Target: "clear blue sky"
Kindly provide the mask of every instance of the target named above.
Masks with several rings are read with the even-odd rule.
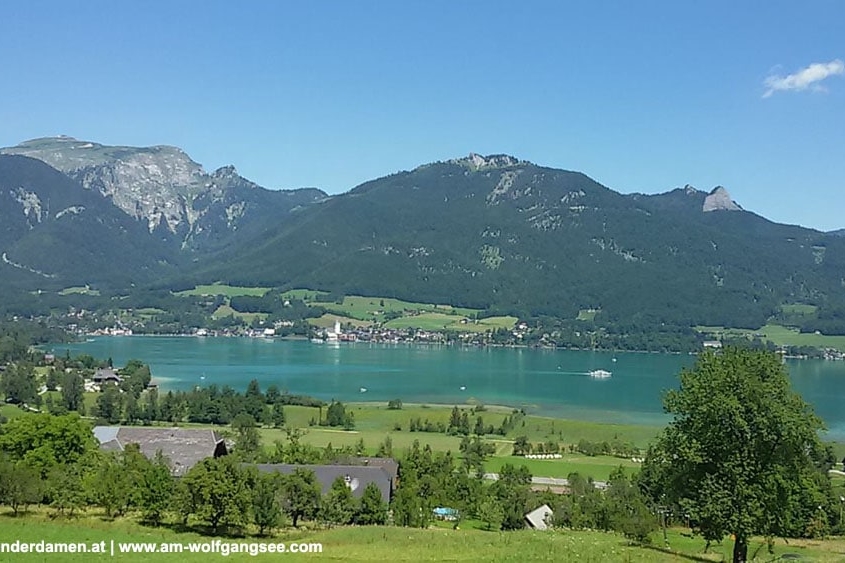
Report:
[[[617,191],[655,193],[690,184],[704,190],[723,184],[739,204],[770,219],[827,230],[845,227],[845,2],[714,1],[520,2],[428,0],[319,2],[170,0],[166,1],[5,1],[0,18],[0,147],[31,138],[61,134],[108,144],[180,146],[209,170],[233,163],[242,175],[268,188],[319,187],[333,194],[345,191],[364,181],[428,162],[476,153],[506,153],[544,165],[582,171]]]

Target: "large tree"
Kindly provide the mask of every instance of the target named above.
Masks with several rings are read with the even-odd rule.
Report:
[[[0,390],[5,396],[7,401],[17,403],[26,403],[35,402],[38,397],[38,392],[34,368],[31,364],[9,364],[0,376]]]
[[[321,502],[321,489],[312,470],[297,467],[293,473],[285,476],[283,480],[284,504],[284,509],[292,520],[292,525],[296,527],[300,518],[314,518],[318,513]]]
[[[43,478],[56,465],[72,464],[79,460],[85,453],[96,449],[96,443],[89,424],[75,413],[62,416],[54,416],[47,414],[34,414],[14,419],[5,424],[0,435],[0,452],[6,453],[11,461],[23,461],[40,471]]]
[[[812,523],[830,502],[828,470],[831,456],[819,440],[822,422],[802,399],[791,390],[786,371],[779,357],[770,352],[728,348],[721,352],[702,353],[693,369],[681,371],[679,389],[668,392],[664,400],[664,410],[675,417],[648,452],[640,483],[655,503],[678,506],[688,514],[694,530],[709,541],[717,541],[731,533],[735,538],[733,562],[744,562],[747,557],[748,542],[753,535],[791,537],[807,535]]]
[[[241,468],[238,461],[231,456],[226,456],[219,458],[206,458],[190,469],[182,480],[186,488],[187,496],[191,502],[184,505],[183,510],[192,512],[200,519],[210,524],[212,532],[216,534],[221,527],[240,526],[246,524],[252,499],[250,483],[251,479],[247,471]]]

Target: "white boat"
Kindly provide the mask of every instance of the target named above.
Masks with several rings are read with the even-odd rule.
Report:
[[[611,372],[600,369],[592,370],[588,372],[589,376],[594,378],[603,379],[611,377]]]

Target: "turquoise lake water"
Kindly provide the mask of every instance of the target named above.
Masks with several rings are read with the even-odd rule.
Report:
[[[134,337],[95,337],[85,342],[54,346],[54,353],[87,353],[99,358],[111,357],[117,367],[134,358],[148,363],[163,389],[188,389],[197,385],[229,385],[242,391],[253,377],[266,389],[271,383],[292,393],[345,401],[387,401],[396,397],[406,402],[461,404],[473,399],[486,403],[522,407],[532,413],[590,420],[625,423],[662,424],[668,419],[662,411],[661,396],[666,389],[677,387],[677,375],[682,368],[693,366],[696,357],[687,355],[548,350],[515,348],[484,348],[350,343],[320,344],[302,341],[238,338]],[[845,441],[845,362],[814,360],[788,360],[787,365],[795,389],[812,405],[828,426],[831,438]],[[611,371],[613,376],[604,380],[588,377],[587,372],[596,369]]]

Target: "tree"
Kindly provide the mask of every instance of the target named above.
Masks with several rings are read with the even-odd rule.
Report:
[[[321,493],[320,486],[313,471],[301,468],[296,468],[293,473],[285,476],[283,480],[283,487],[285,499],[284,507],[286,512],[292,519],[292,525],[296,528],[299,518],[313,518],[317,513],[320,507]]]
[[[104,388],[97,398],[93,414],[97,417],[105,420],[110,424],[116,424],[121,420],[122,408],[122,399],[120,389],[113,384],[105,384]]]
[[[320,519],[328,525],[342,525],[349,524],[356,512],[356,500],[353,496],[351,491],[344,478],[339,476],[334,481],[321,506],[320,513]]]
[[[403,405],[402,400],[400,399],[393,399],[388,402],[387,409],[390,410],[401,410]]]
[[[626,537],[633,541],[643,544],[650,542],[650,535],[657,527],[657,521],[647,505],[646,500],[635,483],[630,480],[624,470],[620,467],[611,473],[605,493],[605,499],[610,520],[610,527],[614,530],[620,532]]]
[[[502,506],[496,498],[489,497],[482,501],[478,508],[478,518],[484,522],[485,522],[487,530],[500,530],[505,516]]]
[[[57,370],[54,368],[50,368],[45,381],[45,386],[48,391],[55,391],[58,389],[60,382],[59,376]]]
[[[143,411],[141,406],[138,401],[138,398],[132,393],[127,393],[125,401],[125,422],[128,424],[134,424],[142,419],[143,415]]]
[[[160,418],[160,413],[158,397],[158,390],[155,388],[151,388],[146,394],[146,400],[143,407],[141,418],[145,424],[149,423]]]
[[[361,498],[359,511],[356,517],[356,523],[363,525],[384,525],[387,521],[387,506],[382,497],[381,491],[375,483],[371,482],[365,488]]]
[[[4,458],[0,458],[0,503],[11,507],[16,516],[21,508],[26,509],[27,505],[39,502],[42,496],[42,484],[39,471],[23,462],[16,463]]]
[[[189,508],[200,520],[207,521],[215,535],[221,527],[240,526],[246,523],[252,498],[250,493],[249,480],[236,459],[232,456],[224,456],[219,458],[206,458],[190,469],[183,479],[186,489],[187,497],[191,499]]]
[[[268,386],[265,396],[265,399],[268,404],[275,404],[278,400],[280,396],[280,392],[278,386],[274,384]]]
[[[513,451],[512,455],[517,456],[523,456],[531,453],[531,445],[527,437],[523,435],[516,438],[513,445]]]
[[[393,446],[392,439],[389,435],[385,437],[384,442],[380,443],[378,449],[376,453],[376,457],[381,457],[388,458],[393,456]]]
[[[476,436],[483,436],[485,433],[485,428],[482,417],[478,416],[476,420],[473,432]]]
[[[84,386],[84,380],[80,374],[72,372],[65,375],[62,381],[62,403],[67,411],[76,411],[83,415],[85,410],[83,398]]]
[[[59,514],[64,514],[66,510],[71,517],[75,511],[84,507],[86,498],[81,471],[77,464],[73,464],[63,467],[57,466],[51,470],[50,477],[48,481],[48,493],[51,500],[50,505],[56,509]]]
[[[243,398],[243,409],[247,414],[251,415],[254,420],[259,423],[264,421],[265,406],[266,402],[265,397],[261,391],[259,383],[256,379],[252,379],[249,383]]]
[[[280,501],[278,493],[279,488],[279,474],[261,474],[258,478],[252,493],[252,506],[253,522],[259,529],[259,534],[264,536],[267,531],[271,531],[275,528],[279,526],[282,521],[283,514],[281,510]]]
[[[37,386],[35,376],[34,367],[29,364],[9,364],[0,376],[0,392],[4,393],[7,401],[19,404],[34,402],[38,396]]]
[[[332,427],[341,426],[345,429],[352,429],[354,426],[354,420],[351,412],[347,412],[345,407],[340,401],[332,401],[327,410],[326,419],[326,424]]]
[[[457,406],[454,406],[452,410],[450,415],[449,430],[452,431],[457,432],[460,426],[461,422],[461,413]]]
[[[272,405],[270,419],[272,423],[275,428],[280,428],[284,426],[286,419],[283,405],[279,402],[274,402]]]
[[[728,534],[734,534],[733,562],[744,562],[747,558],[748,541],[754,535],[793,537],[804,534],[813,514],[828,502],[829,480],[826,473],[833,456],[821,445],[818,433],[824,426],[804,401],[791,390],[785,369],[777,355],[764,351],[728,348],[720,353],[708,352],[700,355],[693,369],[680,372],[680,389],[667,392],[663,409],[675,417],[649,450],[642,470],[641,485],[655,503],[678,505],[689,514],[695,531],[709,541],[718,541]]]
[[[0,438],[0,452],[5,452],[11,461],[22,461],[39,470],[42,478],[46,477],[50,470],[57,465],[73,464],[87,452],[95,450],[95,441],[88,423],[75,414],[60,416],[54,416],[47,414],[34,414],[13,419],[4,425]]]
[[[243,461],[250,462],[255,461],[261,450],[261,438],[255,421],[251,415],[245,413],[236,416],[232,423],[233,428],[236,432],[236,436],[234,448],[234,453]]]
[[[130,480],[128,475],[123,471],[117,454],[110,453],[103,456],[97,470],[86,477],[87,488],[94,503],[104,509],[107,518],[122,514],[125,508],[129,503],[129,498],[133,491],[133,484]]]
[[[171,471],[166,459],[159,450],[142,475],[138,499],[138,503],[144,519],[156,525],[160,523],[170,505],[175,486]]]

